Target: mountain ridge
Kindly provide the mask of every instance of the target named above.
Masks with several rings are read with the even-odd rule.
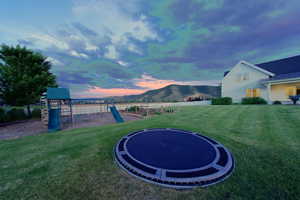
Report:
[[[119,96],[109,97],[105,98],[106,101],[117,102],[174,102],[183,101],[187,99],[189,97],[199,97],[203,99],[209,99],[222,96],[221,95],[221,87],[219,86],[199,85],[201,86],[183,85],[177,85],[173,84],[162,88],[154,90],[150,90],[142,94],[134,95]]]

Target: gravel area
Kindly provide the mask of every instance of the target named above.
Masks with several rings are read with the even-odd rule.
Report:
[[[21,138],[21,137],[40,134],[47,133],[47,129],[40,120],[28,120],[5,126],[0,126],[0,140],[11,139]],[[83,115],[74,117],[74,123],[63,123],[63,130],[71,130],[69,129],[88,127],[98,126],[116,123],[111,113],[99,113],[101,114]],[[121,113],[121,114],[125,121],[129,121],[141,119],[142,117],[140,116],[127,113]]]

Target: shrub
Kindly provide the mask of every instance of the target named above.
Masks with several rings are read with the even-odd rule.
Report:
[[[168,108],[164,108],[164,112],[171,113],[175,112],[174,111],[174,108],[170,107],[166,107]]]
[[[32,118],[41,118],[41,109],[37,108],[36,108],[32,111],[31,115],[32,113]]]
[[[143,112],[145,113],[142,113],[142,116],[147,116],[147,112]]]
[[[300,98],[300,94],[299,96],[290,96],[289,98],[293,103],[295,106],[297,104],[297,100],[298,102]]]
[[[23,120],[27,119],[27,115],[25,114],[24,109],[20,109],[12,108],[14,109],[9,110],[6,115],[7,115],[7,120],[10,121]]]
[[[2,108],[0,108],[0,123],[8,121],[7,120],[7,118],[5,110]]]
[[[212,105],[231,105],[232,103],[232,98],[230,97],[221,97],[223,98],[218,98],[212,99]]]
[[[273,103],[274,105],[278,105],[282,104],[281,101],[274,101]]]
[[[136,106],[132,106],[128,108],[127,107],[127,112],[139,112],[140,111],[140,107]]]
[[[265,99],[258,97],[247,97],[242,99],[242,104],[246,104],[244,105],[249,104],[267,104],[267,101]]]

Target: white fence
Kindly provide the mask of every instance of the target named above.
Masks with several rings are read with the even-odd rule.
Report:
[[[211,103],[211,101],[196,101],[194,102],[177,102],[171,103],[173,102],[159,103],[133,103],[119,104],[115,104],[118,110],[127,110],[125,109],[133,106],[136,106],[144,108],[155,108],[170,107],[174,107],[191,106],[208,105],[212,104]]]
[[[211,104],[211,101],[196,101],[192,102],[177,102],[171,103],[173,102],[153,103],[119,103],[115,104],[118,110],[123,111],[133,106],[136,106],[141,107],[146,109],[149,108],[155,109],[159,108],[170,107],[194,106],[198,106],[209,105]],[[78,105],[73,105],[72,107],[72,111],[73,115],[84,114],[91,114],[104,112],[108,112],[107,105],[108,104],[80,104]],[[62,106],[62,110],[64,110],[64,106]]]

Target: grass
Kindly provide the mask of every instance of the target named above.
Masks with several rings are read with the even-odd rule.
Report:
[[[142,120],[121,124],[90,128],[86,128],[28,137],[18,140],[0,141],[0,199],[48,199],[129,199],[136,200],[182,199],[186,200],[199,199],[295,199],[300,196],[300,111],[300,107],[292,106],[247,106],[236,105],[232,106],[206,106],[181,108],[177,113],[157,116],[146,120]],[[163,188],[137,180],[125,174],[114,164],[112,153],[114,145],[124,135],[130,132],[146,128],[161,128],[163,127],[179,128],[198,132],[215,139],[225,145],[234,155],[236,162],[236,168],[231,177],[224,182],[205,188],[181,191]]]

